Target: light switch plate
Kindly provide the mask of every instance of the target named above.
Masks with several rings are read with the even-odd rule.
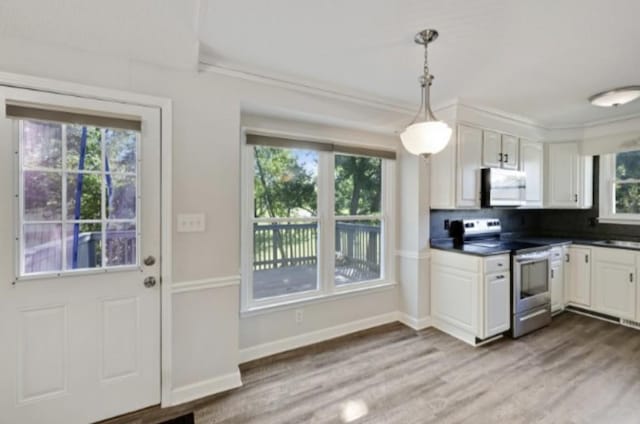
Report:
[[[189,214],[178,214],[177,219],[177,232],[204,232],[206,227],[205,222],[205,213],[191,213]]]

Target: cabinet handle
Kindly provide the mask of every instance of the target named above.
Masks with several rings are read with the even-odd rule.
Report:
[[[503,154],[501,153],[499,153],[499,162],[501,162],[502,164],[503,160]]]
[[[587,254],[585,254],[585,263],[589,263],[589,255]]]
[[[506,277],[503,275],[500,275],[496,276],[496,279],[503,279]]]
[[[574,201],[577,202],[578,202],[578,194],[575,194],[574,197]]]
[[[508,163],[508,154],[505,154],[504,157],[504,162],[507,163]]]
[[[551,277],[552,279],[556,277],[554,277],[555,273],[554,275],[554,271],[555,270],[551,269]]]
[[[633,283],[633,273],[630,273],[629,276],[629,282],[632,283]]]
[[[568,264],[570,261],[570,256],[567,252],[567,254],[565,254],[565,260]]]

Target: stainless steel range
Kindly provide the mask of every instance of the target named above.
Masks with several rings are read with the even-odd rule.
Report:
[[[509,252],[511,256],[511,311],[512,315],[511,330],[511,336],[516,338],[547,325],[551,322],[550,267],[551,246],[542,245],[512,240],[505,240],[501,238],[501,225],[499,219],[476,219],[452,222],[451,233],[456,243],[473,246],[483,250],[486,255]]]

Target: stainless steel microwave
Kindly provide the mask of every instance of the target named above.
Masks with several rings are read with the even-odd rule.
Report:
[[[481,207],[516,207],[525,205],[526,201],[526,177],[524,172],[497,168],[483,168],[481,171]]]

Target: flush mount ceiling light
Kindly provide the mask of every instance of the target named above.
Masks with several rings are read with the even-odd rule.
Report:
[[[594,105],[602,107],[615,107],[626,104],[640,98],[640,86],[636,85],[636,86],[621,87],[596,94],[590,97],[589,101]]]
[[[430,87],[434,78],[434,76],[429,73],[427,49],[429,43],[435,41],[438,36],[438,31],[431,29],[426,29],[415,35],[414,42],[425,46],[423,75],[419,76],[419,82],[421,86],[421,104],[416,116],[412,122],[400,135],[401,140],[406,150],[415,155],[422,155],[426,157],[439,152],[445,148],[451,138],[452,130],[446,123],[437,119],[432,112],[430,102]]]

